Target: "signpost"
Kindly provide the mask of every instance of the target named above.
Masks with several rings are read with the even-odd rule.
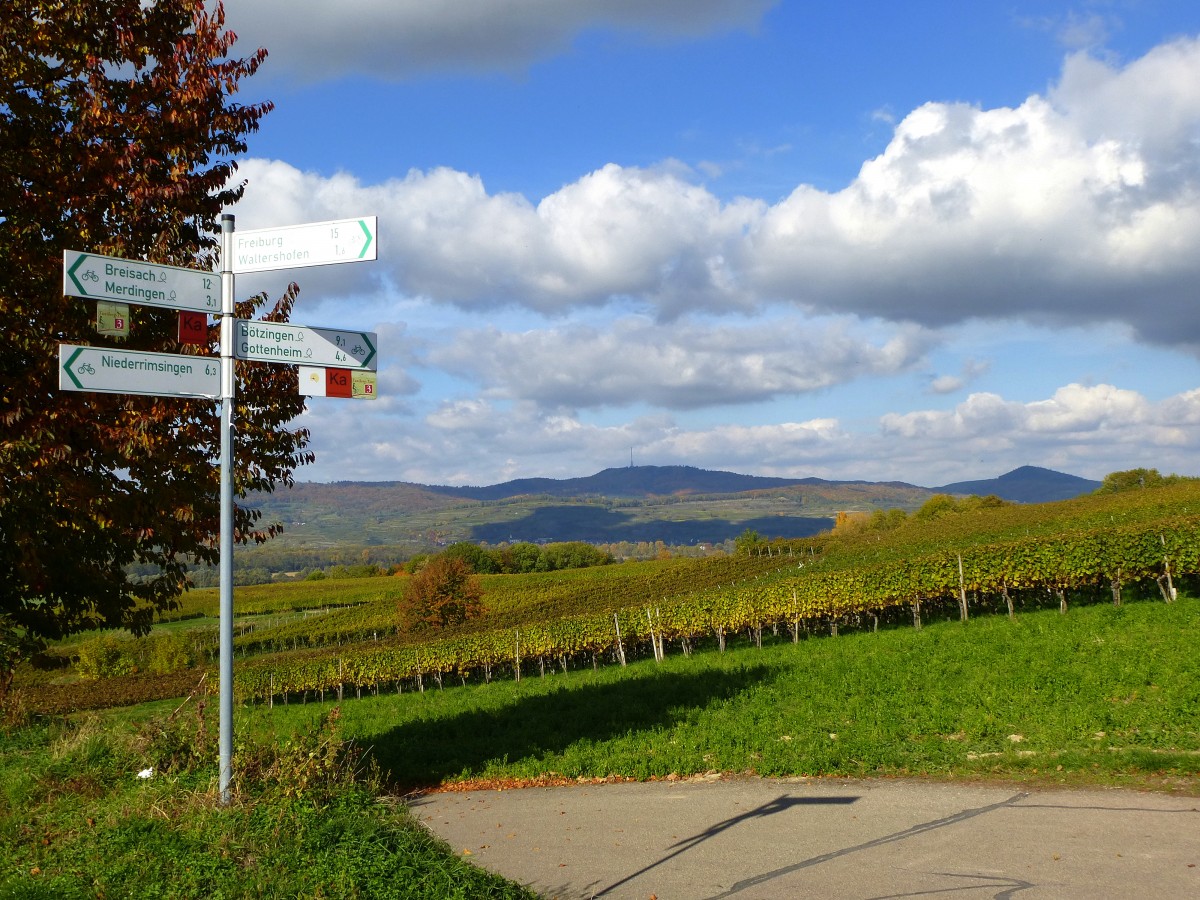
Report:
[[[376,347],[377,335],[373,333],[345,331],[278,323],[236,320],[234,354],[237,359],[254,361],[375,370],[377,366]]]
[[[219,278],[216,274],[193,269],[106,256],[67,249],[63,255],[63,293],[67,296],[141,304],[175,309],[216,313],[219,309]]]
[[[61,390],[217,399],[220,393],[219,360],[211,357],[133,351],[109,348],[60,344],[59,386]]]
[[[377,217],[372,217],[338,220],[285,227],[237,232],[234,238],[232,262],[235,274],[370,260],[377,259]]]
[[[314,372],[332,372],[333,391],[324,390],[329,376],[321,376],[323,395],[374,397],[377,335],[369,333],[235,319],[234,274],[376,259],[376,216],[235,233],[233,215],[223,214],[220,274],[76,251],[64,251],[63,290],[67,296],[161,306],[191,313],[212,313],[220,318],[220,358],[60,344],[60,389],[67,390],[220,399],[219,674],[219,786],[222,803],[231,800],[233,732],[233,402],[235,394],[235,359],[275,363],[302,363]],[[207,317],[180,317],[179,338],[206,339]]]

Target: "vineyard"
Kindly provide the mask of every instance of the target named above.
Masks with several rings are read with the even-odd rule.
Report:
[[[953,515],[888,531],[823,537],[778,547],[771,556],[756,558],[757,572],[732,559],[708,584],[687,576],[685,567],[656,572],[652,578],[607,579],[593,571],[570,574],[586,587],[579,594],[555,596],[554,588],[533,579],[495,609],[514,618],[502,627],[490,618],[483,628],[420,644],[351,644],[251,661],[240,667],[235,691],[241,699],[263,701],[368,690],[424,688],[428,680],[441,684],[446,676],[487,681],[499,675],[519,679],[523,672],[624,660],[638,653],[661,658],[670,642],[686,654],[704,641],[722,650],[728,637],[743,634],[761,644],[764,629],[785,630],[795,642],[808,635],[909,620],[919,629],[923,615],[952,613],[966,620],[973,606],[1013,611],[1021,605],[1054,603],[1065,612],[1069,603],[1102,599],[1119,604],[1130,592],[1156,591],[1167,603],[1175,598],[1175,579],[1200,572],[1200,487],[1187,485],[1029,507],[1012,506]],[[521,611],[557,611],[555,618],[521,615]]]
[[[637,562],[547,573],[481,576],[486,615],[429,637],[398,632],[396,604],[406,587],[406,578],[388,577],[307,582],[237,589],[236,694],[242,701],[275,703],[387,690],[424,689],[449,677],[462,683],[543,674],[549,669],[624,663],[630,658],[724,647],[731,638],[761,645],[764,637],[796,641],[841,630],[902,626],[918,628],[932,616],[966,618],[984,611],[1014,614],[1022,607],[1053,605],[1066,612],[1072,603],[1101,601],[1119,604],[1132,596],[1174,600],[1177,580],[1200,573],[1200,486],[1185,484],[1034,506],[1002,506],[948,514],[887,529],[866,528],[762,545],[756,555]],[[210,616],[216,604],[215,592],[196,591],[187,597],[181,615]],[[215,662],[216,630],[210,625],[192,631],[206,646],[196,664]],[[177,689],[178,674],[172,673],[172,688],[156,683],[161,696]],[[120,684],[123,697],[137,694],[128,679]]]

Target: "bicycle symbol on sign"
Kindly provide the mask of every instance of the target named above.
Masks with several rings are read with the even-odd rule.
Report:
[[[89,363],[84,363],[77,367],[77,371],[81,373],[92,375],[96,371],[93,366]]]
[[[81,276],[83,280],[95,282],[99,282],[99,277],[94,270],[88,270],[83,272]]]

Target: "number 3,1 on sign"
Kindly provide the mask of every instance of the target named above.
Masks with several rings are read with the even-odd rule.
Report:
[[[299,366],[299,394],[306,396],[317,396],[360,399],[374,399],[377,395],[377,377],[375,372],[334,368]]]

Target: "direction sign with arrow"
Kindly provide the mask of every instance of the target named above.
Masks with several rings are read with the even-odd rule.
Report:
[[[231,270],[241,273],[374,260],[377,256],[377,216],[355,218],[283,227],[235,232]]]
[[[60,344],[59,388],[64,390],[217,399],[220,394],[220,367],[218,359],[210,357],[122,350],[100,347]]]
[[[235,321],[234,357],[242,360],[354,369],[377,370],[376,344],[378,339],[375,333],[316,328],[280,323],[240,320]]]
[[[220,308],[220,279],[216,274],[182,267],[112,257],[66,249],[63,254],[63,293],[67,296],[124,302],[200,312],[218,312]]]

